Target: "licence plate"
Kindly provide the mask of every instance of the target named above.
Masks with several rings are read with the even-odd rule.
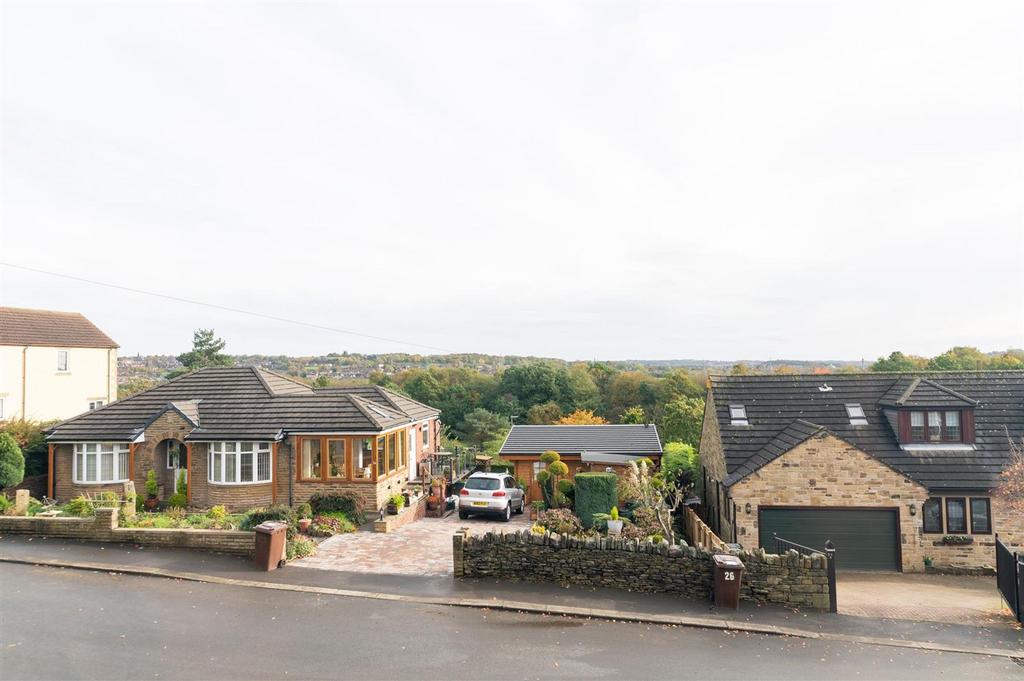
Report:
[[[488,502],[484,501],[474,501],[472,506],[487,506]]]

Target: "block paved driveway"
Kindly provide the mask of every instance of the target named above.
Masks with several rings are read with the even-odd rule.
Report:
[[[998,593],[995,576],[966,576],[861,572],[839,573],[837,581],[837,599],[840,613],[846,615],[940,622],[951,622],[981,626],[1007,621],[1007,614],[1003,613],[1005,607]]]
[[[301,567],[362,573],[427,576],[449,576],[453,574],[452,557],[452,536],[460,527],[466,527],[474,534],[482,534],[489,531],[521,531],[531,525],[527,514],[514,515],[508,524],[486,516],[474,516],[466,520],[460,520],[455,512],[443,519],[424,518],[390,533],[378,533],[363,531],[331,537],[320,543],[316,555],[296,561],[292,565]]]

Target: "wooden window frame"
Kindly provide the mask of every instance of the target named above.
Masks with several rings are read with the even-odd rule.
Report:
[[[922,529],[924,534],[943,534],[945,525],[944,505],[944,501],[942,497],[929,497],[922,506]],[[939,526],[937,530],[929,530],[927,526],[927,512],[925,508],[931,502],[935,502],[939,510]]]
[[[930,409],[908,409],[907,424],[907,444],[937,444],[962,443],[966,442],[965,434],[966,430],[965,425],[966,421],[963,409],[943,409],[934,408]],[[959,436],[955,438],[949,437],[946,424],[946,412],[957,412]],[[930,439],[929,414],[939,414],[940,437],[938,441]],[[923,415],[923,438],[914,438],[912,422],[912,416],[915,412]]]
[[[946,533],[960,535],[968,534],[970,525],[969,523],[967,501],[965,497],[944,497],[944,504]],[[963,520],[964,526],[962,530],[955,530],[949,526],[950,517],[949,508],[951,502],[961,502],[963,510]]]
[[[400,429],[381,433],[370,433],[359,435],[326,434],[322,435],[294,435],[295,469],[295,481],[301,483],[376,483],[398,474],[407,469],[409,460],[408,443],[408,429]],[[302,449],[306,440],[316,440],[320,442],[321,454],[321,469],[319,477],[306,478],[302,476]],[[329,476],[330,466],[330,445],[331,441],[343,441],[345,450],[345,477],[333,477]],[[370,443],[369,457],[370,477],[356,477],[355,455],[364,440]],[[391,440],[395,443],[394,453],[389,449]],[[389,467],[392,458],[396,466]]]
[[[992,534],[992,522],[991,499],[987,497],[970,497],[968,501],[968,505],[970,512],[970,518],[969,525],[971,534],[978,534],[985,535]],[[987,530],[978,530],[975,525],[974,504],[977,501],[984,502],[986,506],[986,514]]]
[[[347,481],[351,478],[350,470],[351,466],[349,450],[349,438],[338,436],[325,436],[324,441],[322,458],[326,453],[326,457],[322,462],[323,468],[322,472],[328,481]],[[332,442],[341,442],[343,451],[342,454],[344,475],[340,476],[334,476],[330,475],[331,461],[331,452],[330,447]]]

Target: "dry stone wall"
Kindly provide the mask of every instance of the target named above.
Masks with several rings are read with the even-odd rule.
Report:
[[[671,593],[692,598],[710,598],[713,585],[712,554],[695,547],[603,538],[577,538],[548,533],[538,535],[528,530],[518,533],[487,533],[481,536],[470,536],[464,531],[455,534],[453,541],[454,574],[458,578],[482,578],[567,584],[625,589],[634,591]],[[742,599],[758,603],[773,603],[793,607],[810,607],[828,611],[830,605],[826,558],[820,554],[805,558],[794,552],[784,555],[771,555],[759,551],[737,554],[745,566],[741,594]]]

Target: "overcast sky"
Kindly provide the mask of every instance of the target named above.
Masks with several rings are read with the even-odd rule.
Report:
[[[875,358],[896,348],[928,356],[962,343],[992,350],[1024,346],[1024,14],[1021,2],[817,2],[427,3],[9,2],[2,3],[2,160],[0,260],[449,350],[582,358]],[[126,354],[182,352],[196,327],[214,327],[236,353],[287,353],[430,351],[423,348],[315,330],[0,267],[1,304],[81,311],[117,340]]]

